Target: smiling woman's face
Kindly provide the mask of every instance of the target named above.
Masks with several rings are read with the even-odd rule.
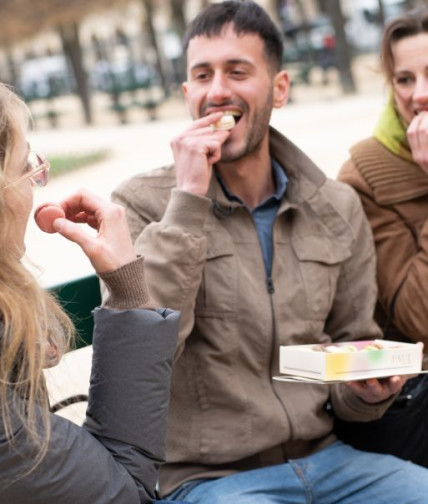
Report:
[[[26,228],[33,204],[33,193],[31,181],[27,178],[16,185],[5,189],[4,197],[6,203],[12,211],[13,223],[9,245],[15,249],[20,259],[25,252],[25,244],[24,240]],[[23,176],[27,172],[28,168],[27,160],[28,156],[29,148],[23,131],[19,128],[16,132],[8,165],[5,169],[5,173],[8,180],[12,182]]]
[[[422,33],[420,34],[406,37],[399,40],[392,46],[392,52],[394,65],[392,81],[396,106],[402,118],[408,123],[419,113],[428,111],[428,33]]]

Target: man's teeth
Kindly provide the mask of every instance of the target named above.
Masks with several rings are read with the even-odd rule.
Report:
[[[222,114],[225,115],[230,115],[236,117],[241,117],[241,113],[237,111],[226,111]]]

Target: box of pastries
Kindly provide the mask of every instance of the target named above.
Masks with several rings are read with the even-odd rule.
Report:
[[[280,348],[280,373],[298,378],[307,378],[312,380],[329,381],[344,381],[359,380],[371,378],[379,378],[397,375],[417,374],[421,372],[422,362],[422,345],[384,340],[367,340],[346,342],[287,346],[283,344]]]

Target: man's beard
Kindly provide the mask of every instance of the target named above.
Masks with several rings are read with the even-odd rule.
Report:
[[[226,163],[235,162],[258,151],[269,129],[269,124],[273,106],[272,91],[267,98],[264,106],[256,111],[251,122],[248,126],[247,134],[242,148],[237,151],[228,148],[228,141],[225,142],[222,147],[222,153],[220,163]]]

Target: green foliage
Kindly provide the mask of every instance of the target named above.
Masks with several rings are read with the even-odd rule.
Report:
[[[51,164],[50,176],[53,177],[75,170],[79,169],[103,160],[108,157],[109,153],[107,149],[88,152],[67,154],[49,155],[48,158]]]

